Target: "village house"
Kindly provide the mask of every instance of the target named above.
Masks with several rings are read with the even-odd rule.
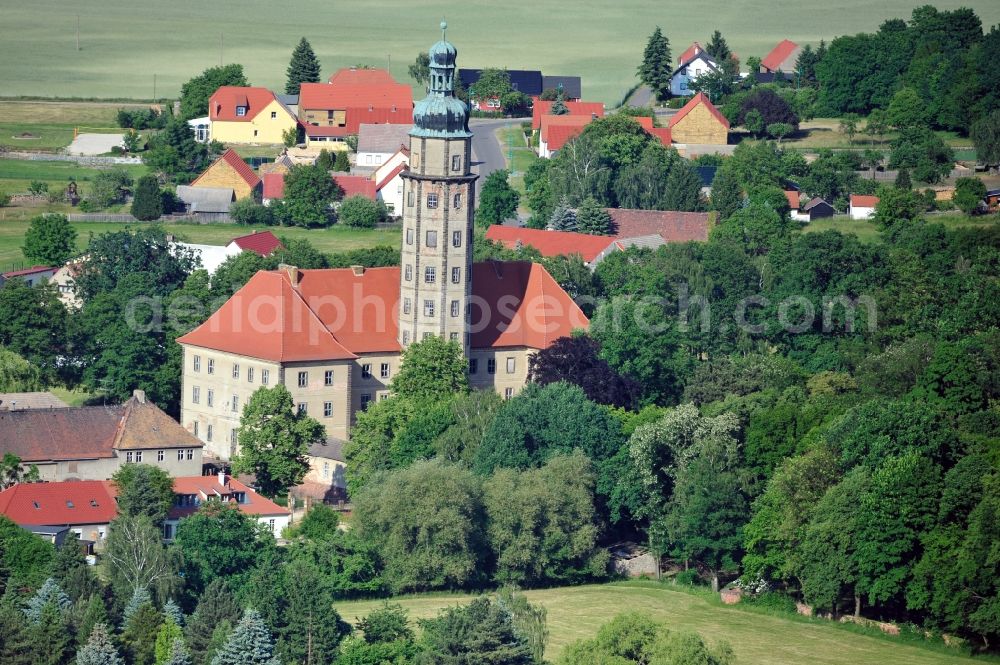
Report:
[[[220,157],[191,183],[190,188],[195,189],[199,188],[221,190],[229,190],[233,193],[230,200],[241,200],[247,198],[260,198],[261,190],[261,181],[251,166],[238,155],[231,147],[225,151]],[[177,195],[184,200],[180,190]],[[190,193],[190,189],[185,189],[185,193]]]
[[[784,39],[773,48],[761,61],[760,72],[768,74],[794,74],[796,65],[801,49],[799,45],[789,40]]]
[[[284,249],[284,245],[270,230],[256,232],[235,238],[224,246],[199,244],[176,243],[176,245],[193,251],[198,255],[201,261],[201,267],[207,271],[210,275],[214,274],[221,264],[231,257],[240,254],[245,251],[251,251],[262,257],[269,256],[279,249]]]
[[[347,150],[346,137],[359,134],[361,124],[411,124],[413,108],[412,88],[408,85],[397,83],[386,70],[349,68],[340,70],[330,77],[329,83],[303,83],[299,93],[298,117],[304,128],[307,147],[325,147],[331,150]]]
[[[67,309],[79,309],[82,305],[82,301],[76,293],[75,281],[82,268],[83,262],[82,258],[77,258],[69,261],[65,264],[57,269],[50,280],[56,287],[61,301]]]
[[[177,525],[182,519],[193,514],[202,506],[210,502],[219,502],[235,506],[239,511],[252,518],[276,537],[280,536],[283,529],[288,526],[291,518],[291,512],[255,491],[248,486],[221,470],[216,474],[173,478],[173,487],[175,500],[163,525],[163,539],[168,542],[173,540],[176,535]]]
[[[568,111],[565,115],[580,116],[584,116],[594,118],[601,118],[605,116],[605,108],[603,103],[595,102],[587,102],[572,101],[564,103]],[[551,109],[554,102],[539,100],[533,104],[532,111],[532,131],[538,131],[541,127],[541,117],[547,115],[551,115]]]
[[[875,196],[860,195],[852,194],[849,200],[849,207],[848,212],[851,219],[858,220],[866,220],[871,218],[875,212],[875,208],[879,201],[879,197]]]
[[[565,101],[579,101],[582,97],[581,77],[560,75],[546,76],[537,70],[505,70],[509,76],[512,90],[519,92],[531,98],[533,102],[537,102],[543,93],[547,91],[555,92],[561,90]],[[495,98],[489,99],[480,99],[476,96],[475,85],[482,75],[483,69],[459,69],[458,76],[464,88],[469,92],[472,108],[481,111],[502,111],[500,100]]]
[[[343,191],[343,198],[360,195],[373,201],[377,200],[376,191],[376,184],[372,177],[361,175],[355,175],[343,173],[332,173],[331,177]],[[263,205],[269,205],[272,201],[283,199],[284,195],[285,175],[281,173],[271,173],[263,175]]]
[[[404,172],[408,169],[410,153],[409,148],[404,146],[382,163],[375,171],[372,177],[375,183],[375,188],[377,199],[383,202],[390,215],[397,216],[403,211]]]
[[[562,115],[544,114],[539,117],[539,140],[538,153],[540,157],[551,158],[569,141],[582,133],[584,128],[599,117],[595,112],[588,115],[580,115],[566,114]],[[637,116],[632,118],[636,122],[649,134],[657,138],[665,147],[672,147],[671,138],[671,131],[669,127],[654,127],[654,121],[652,117],[644,116]]]
[[[491,225],[484,236],[489,240],[500,243],[505,247],[512,249],[529,246],[537,250],[544,257],[579,255],[586,266],[593,268],[594,261],[614,240],[611,236],[595,235],[573,232],[534,229],[499,225]]]
[[[694,92],[691,88],[691,84],[704,74],[714,73],[720,71],[720,64],[696,42],[683,53],[676,68],[671,75],[670,84],[670,95],[684,97],[690,95]]]
[[[309,470],[301,483],[289,491],[296,498],[324,504],[336,504],[347,501],[346,465],[343,450],[343,442],[336,438],[313,443],[310,447],[307,456]]]
[[[645,210],[617,208],[608,208],[607,212],[611,215],[615,231],[613,237],[622,240],[658,235],[667,243],[686,242],[692,241],[707,242],[715,213]]]
[[[57,270],[55,267],[38,265],[28,268],[9,271],[0,274],[0,287],[7,281],[13,279],[19,279],[25,282],[29,286],[34,286],[48,280],[52,279]]]
[[[669,120],[668,126],[671,141],[676,144],[714,145],[727,145],[730,123],[712,103],[704,93],[698,92]]]
[[[817,219],[833,217],[836,213],[835,208],[821,197],[814,197],[801,207],[799,211],[793,210],[790,215],[792,220],[803,222],[809,222]]]
[[[409,132],[412,125],[384,124],[363,124],[359,127],[355,171],[373,171],[402,149],[409,145]]]
[[[586,329],[590,322],[543,266],[526,262],[472,262],[472,243],[476,175],[472,171],[468,106],[454,96],[455,46],[442,39],[430,49],[431,87],[428,97],[416,105],[409,149],[409,168],[400,171],[403,185],[401,261],[400,267],[300,270],[292,266],[257,273],[201,326],[178,339],[183,349],[181,422],[217,456],[226,461],[238,450],[238,429],[242,408],[256,389],[282,384],[290,391],[296,410],[314,416],[334,439],[346,440],[357,412],[388,396],[390,382],[399,369],[401,352],[412,343],[435,335],[458,344],[468,359],[469,382],[474,388],[495,390],[509,399],[526,384],[528,357],[577,329]]]
[[[42,481],[103,480],[110,478],[124,463],[147,463],[161,468],[172,476],[195,475],[202,472],[202,443],[145,397],[143,391],[137,390],[131,399],[120,405],[18,410],[0,410],[0,451],[12,453],[20,458],[23,466],[36,465]]]
[[[248,87],[222,86],[210,97],[209,106],[210,139],[227,144],[283,144],[283,134],[296,128],[298,121],[294,113],[269,90],[261,87]]]

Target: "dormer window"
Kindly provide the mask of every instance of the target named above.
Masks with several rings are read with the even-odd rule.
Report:
[[[236,114],[238,117],[242,117],[246,115],[247,113],[247,107],[245,106],[237,106],[236,109]]]
[[[75,507],[73,501],[69,500],[66,501],[67,508],[69,508],[71,509]]]
[[[40,506],[38,502],[37,501],[33,501],[32,503],[34,508],[36,509],[40,509]]]
[[[95,500],[97,499],[91,499],[90,502],[91,507],[95,507],[94,508],[98,507],[98,502]]]

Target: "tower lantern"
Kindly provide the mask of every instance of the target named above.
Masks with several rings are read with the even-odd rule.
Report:
[[[469,344],[469,303],[471,288],[473,219],[476,175],[470,172],[472,132],[468,128],[469,107],[454,95],[457,50],[446,38],[447,23],[441,22],[442,37],[429,51],[430,85],[427,97],[416,104],[414,110],[414,125],[410,133],[409,169],[403,172],[403,229],[400,278],[399,341],[402,347],[431,335],[458,342],[467,353]]]

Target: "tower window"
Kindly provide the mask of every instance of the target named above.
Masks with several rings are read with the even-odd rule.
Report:
[[[407,315],[411,313],[411,307],[412,305],[410,297],[404,297],[403,304],[403,313]]]
[[[451,317],[458,317],[460,310],[460,304],[458,300],[453,300],[450,305],[451,313]]]
[[[437,231],[430,230],[426,232],[426,243],[425,243],[427,247],[436,248],[437,246]]]
[[[516,361],[514,357],[508,357],[506,360],[506,370],[509,375],[515,372],[516,365]]]
[[[432,266],[426,266],[425,269],[425,274],[424,279],[425,283],[431,284],[436,282],[436,268]]]
[[[453,208],[457,209],[461,208],[462,202],[462,193],[455,193],[453,199]]]
[[[384,379],[388,379],[390,374],[390,367],[388,363],[381,363],[380,370],[380,378]]]
[[[461,247],[462,243],[462,231],[454,231],[452,235],[452,245],[455,247]]]
[[[334,385],[334,370],[326,370],[324,376],[324,386],[330,386]]]
[[[435,193],[429,193],[427,196],[427,208],[433,209],[438,207],[438,195]]]
[[[461,167],[461,155],[452,155],[452,171],[459,171]]]
[[[451,332],[449,335],[449,340],[453,342],[458,342],[458,333],[456,332]]]
[[[407,264],[404,269],[404,278],[407,282],[412,280],[412,266],[409,264]]]
[[[415,198],[414,196],[414,192],[412,190],[407,193],[407,204],[409,207],[413,207]]]
[[[451,281],[456,284],[460,283],[461,279],[461,267],[453,267],[451,271]]]
[[[434,301],[429,299],[424,300],[424,315],[427,317],[433,317],[435,309],[434,308]]]
[[[406,245],[412,245],[414,236],[412,228],[406,228]]]

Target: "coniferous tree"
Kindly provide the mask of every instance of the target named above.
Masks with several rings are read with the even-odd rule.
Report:
[[[162,195],[156,177],[151,175],[147,175],[139,178],[136,185],[130,211],[135,218],[141,221],[152,221],[160,218],[163,212],[163,204]]]
[[[94,627],[86,643],[77,653],[75,665],[124,665],[124,662],[111,639],[107,626],[102,623],[98,623]]]
[[[737,178],[725,169],[719,169],[713,182],[710,198],[711,209],[719,213],[719,222],[725,221],[743,205],[743,192]]]
[[[170,650],[168,659],[164,663],[164,665],[193,665],[190,653],[186,647],[182,638],[176,638],[173,643]]]
[[[664,209],[691,212],[701,209],[701,197],[700,193],[702,182],[696,171],[685,163],[681,163],[674,166],[671,170],[667,180],[667,190],[663,201]]]
[[[73,603],[53,578],[48,578],[33,596],[27,602],[24,613],[31,623],[38,623],[45,608],[51,605],[61,612],[67,610]]]
[[[340,172],[350,172],[350,162],[347,151],[337,151],[333,164],[333,171]]]
[[[297,95],[300,91],[300,85],[305,82],[315,83],[320,81],[320,64],[310,44],[306,38],[302,37],[299,43],[294,50],[287,71],[287,80],[285,88],[285,94]]]
[[[548,230],[567,231],[573,232],[577,230],[577,219],[575,211],[569,205],[565,198],[555,209],[549,221]]]
[[[604,207],[600,206],[596,200],[592,197],[588,196],[581,204],[576,213],[577,221],[577,229],[579,232],[597,235],[612,235],[614,223],[611,216]]]
[[[125,626],[121,639],[131,665],[153,665],[155,661],[155,651],[157,636],[163,622],[163,616],[149,603],[145,603],[135,611]]]
[[[21,611],[7,603],[0,603],[0,663],[7,665],[33,665],[32,655],[33,647],[31,640],[31,632],[28,627],[26,618]]]
[[[162,609],[164,615],[174,621],[177,626],[183,627],[185,622],[183,612],[173,599],[168,599]]]
[[[555,115],[566,115],[571,113],[565,103],[565,95],[561,84],[557,89],[556,96],[550,109],[550,114]]]
[[[123,624],[127,624],[133,615],[137,612],[139,608],[146,604],[152,604],[152,599],[148,589],[143,586],[135,589],[123,611],[122,620]]]
[[[224,580],[220,578],[212,581],[205,589],[200,597],[194,613],[189,617],[185,629],[185,638],[195,663],[201,665],[209,662],[208,656],[212,647],[213,634],[220,625],[227,624],[227,632],[240,617],[240,610],[235,598]]]
[[[32,646],[32,664],[37,665],[62,665],[71,660],[75,639],[68,621],[65,611],[59,608],[55,602],[49,602],[42,610],[38,621],[30,627],[28,632]]]
[[[170,658],[177,640],[183,640],[181,629],[175,621],[168,616],[161,625],[156,636],[154,651],[155,665],[165,665]]]
[[[706,45],[705,50],[722,68],[724,73],[731,77],[738,75],[738,62],[735,58],[725,39],[719,30],[715,30],[710,39]]]
[[[912,190],[912,183],[909,170],[903,167],[897,174],[894,184],[895,188],[909,191]]]
[[[109,623],[109,619],[106,605],[99,594],[94,593],[89,596],[86,604],[81,608],[81,612],[75,617],[75,623],[78,641],[81,645],[85,643],[96,625]]]
[[[650,88],[658,101],[666,101],[670,95],[670,80],[673,68],[669,40],[662,32],[658,25],[646,44],[642,62],[638,69],[638,75],[641,81]]]
[[[274,654],[274,640],[268,628],[258,612],[248,607],[239,623],[230,635],[226,642],[213,658],[211,665],[281,665],[281,659]]]

